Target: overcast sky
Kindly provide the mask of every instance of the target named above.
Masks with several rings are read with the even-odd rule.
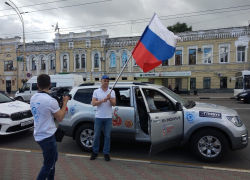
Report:
[[[185,22],[190,26],[191,24],[194,30],[213,29],[225,27],[248,26],[250,19],[250,0],[163,0],[63,0],[12,0],[21,12],[30,12],[23,15],[25,26],[26,38],[26,42],[37,41],[45,41],[52,42],[55,35],[54,28],[50,25],[54,25],[58,22],[61,34],[71,32],[84,32],[88,30],[94,31],[106,28],[110,37],[131,36],[140,35],[147,25],[154,12],[155,12],[165,26],[173,25],[177,22]],[[5,4],[5,0],[0,0],[0,38],[18,36],[22,37],[22,27],[21,22],[15,11]],[[207,11],[194,14],[186,14],[199,11]],[[221,9],[223,8],[236,7],[241,6],[242,7],[227,9]],[[209,11],[215,9],[220,9],[215,11]],[[40,5],[32,6],[39,3]],[[66,7],[64,6],[73,6],[74,7]],[[79,4],[90,3],[83,5]],[[40,4],[42,3],[49,3],[47,4]]]

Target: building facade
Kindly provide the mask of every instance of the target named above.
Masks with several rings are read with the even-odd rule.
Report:
[[[110,75],[111,81],[115,81],[121,70],[131,54],[140,37],[123,37],[109,38],[106,29],[98,31],[88,31],[81,33],[55,34],[55,38],[53,43],[41,42],[26,43],[26,60],[27,62],[26,73],[23,69],[23,62],[17,62],[15,58],[23,56],[23,47],[20,41],[20,37],[10,38],[0,40],[0,60],[1,65],[0,74],[0,90],[4,91],[7,84],[12,86],[12,91],[16,91],[17,87],[21,87],[23,82],[32,76],[43,73],[50,74],[78,74],[82,75],[85,82],[95,82],[100,81],[102,74]],[[178,85],[180,93],[189,93],[195,90],[199,92],[233,92],[235,84],[235,76],[236,72],[244,70],[250,70],[250,52],[249,48],[250,34],[250,27],[234,27],[232,28],[215,29],[200,31],[185,32],[177,34],[181,39],[177,44],[176,50],[173,57],[158,67],[147,73],[143,73],[132,58],[128,63],[123,72],[119,81],[134,81],[149,82],[166,86],[176,87]]]

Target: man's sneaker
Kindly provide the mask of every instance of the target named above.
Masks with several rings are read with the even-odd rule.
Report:
[[[105,161],[110,161],[110,158],[108,154],[104,154]]]
[[[93,152],[90,158],[90,160],[93,160],[99,155]]]

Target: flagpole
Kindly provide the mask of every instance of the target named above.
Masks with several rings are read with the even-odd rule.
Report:
[[[131,53],[128,59],[124,65],[122,69],[115,82],[109,94],[111,93],[117,83],[117,82],[119,79],[121,75],[128,63],[132,56],[132,53]]]

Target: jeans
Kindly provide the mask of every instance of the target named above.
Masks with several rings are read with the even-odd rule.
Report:
[[[42,150],[44,159],[43,166],[37,178],[37,180],[45,180],[46,178],[49,180],[54,180],[55,172],[55,165],[58,158],[57,145],[55,138],[55,135],[52,135],[52,136],[45,139],[37,142],[40,146]]]
[[[110,136],[112,125],[112,118],[95,118],[94,131],[94,135],[93,152],[97,154],[99,153],[100,138],[102,127],[104,128],[104,141],[103,154],[109,154],[110,148]]]

